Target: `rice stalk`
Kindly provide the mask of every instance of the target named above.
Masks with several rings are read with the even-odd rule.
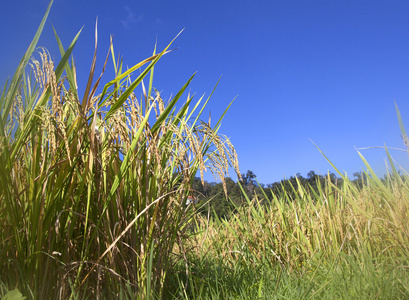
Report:
[[[101,92],[96,94],[109,57],[105,60],[101,76],[94,82],[96,47],[83,99],[79,98],[75,61],[69,59],[77,39],[77,35],[66,50],[55,32],[62,58],[58,65],[51,61],[49,53],[41,47],[38,60],[32,54],[33,46],[29,49],[11,84],[1,91],[2,117],[1,121],[0,188],[0,280],[8,286],[16,287],[26,295],[42,299],[75,297],[79,295],[96,295],[110,298],[118,296],[125,286],[144,300],[154,295],[164,296],[167,276],[174,264],[172,252],[176,245],[183,242],[189,218],[183,204],[190,191],[190,184],[196,173],[210,167],[222,174],[227,173],[229,165],[233,164],[239,175],[237,162],[229,161],[232,144],[223,143],[216,132],[219,128],[205,128],[188,122],[193,113],[198,118],[208,102],[189,109],[193,99],[189,94],[185,103],[179,104],[193,76],[166,105],[159,92],[153,89],[153,76],[150,75],[148,91],[143,85],[143,79],[152,72],[158,60],[169,51],[170,43],[162,52],[156,53],[125,71],[114,54],[112,43],[108,52],[112,57],[116,77],[104,85]],[[31,76],[19,76],[31,58]],[[224,158],[212,166],[212,156]],[[138,99],[136,90],[142,87],[142,97]],[[134,72],[140,70],[139,74],[134,79]]]

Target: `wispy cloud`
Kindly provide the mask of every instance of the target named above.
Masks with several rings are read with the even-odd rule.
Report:
[[[124,9],[126,13],[125,18],[121,20],[121,22],[124,28],[128,28],[132,25],[130,24],[141,22],[143,19],[143,15],[142,13],[137,16],[135,15],[129,6],[125,6]]]

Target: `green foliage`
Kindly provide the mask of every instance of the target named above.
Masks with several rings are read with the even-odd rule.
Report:
[[[361,156],[368,170],[353,182],[341,173],[341,181],[332,174],[328,174],[323,182],[314,172],[310,172],[307,179],[297,176],[288,181],[289,189],[285,189],[285,182],[281,182],[281,190],[267,194],[260,185],[263,199],[255,195],[251,198],[242,190],[247,199],[247,205],[237,208],[228,220],[199,217],[196,240],[197,251],[191,255],[192,264],[187,278],[179,278],[180,291],[184,291],[185,299],[233,298],[238,299],[302,299],[306,298],[329,299],[405,299],[409,297],[409,274],[407,266],[409,254],[409,230],[407,220],[409,213],[409,183],[407,175],[403,176],[397,172],[386,148],[392,171],[381,181]],[[311,183],[315,178],[316,182],[315,189]]]
[[[221,118],[213,128],[199,119],[210,98],[194,101],[190,95],[181,100],[193,77],[189,78],[168,104],[153,87],[154,66],[169,50],[170,45],[125,71],[111,44],[109,51],[114,65],[114,78],[106,83],[98,95],[102,75],[95,81],[95,54],[83,97],[78,96],[75,64],[71,55],[78,38],[78,32],[66,50],[55,31],[62,59],[55,65],[45,48],[33,55],[51,7],[52,0],[35,36],[10,82],[0,93],[0,296],[5,299],[85,299],[98,298],[141,299],[171,298],[186,299],[259,299],[350,298],[354,299],[409,298],[408,258],[409,254],[409,176],[399,174],[387,149],[385,148],[391,169],[383,179],[378,178],[363,156],[359,153],[368,171],[355,174],[357,178],[352,181],[334,167],[340,178],[331,173],[323,176],[310,171],[305,179],[300,174],[267,186],[256,185],[256,176],[251,170],[240,176],[236,154],[229,140],[219,133]],[[205,167],[218,175],[222,182],[209,184],[202,179]],[[238,184],[228,177],[229,166],[234,167],[239,177]],[[397,114],[405,145],[408,138],[397,106]],[[186,206],[186,198],[193,195],[200,200],[200,204]],[[138,87],[142,97],[135,96]]]
[[[103,74],[94,82],[96,50],[83,97],[79,99],[75,62],[70,57],[77,39],[77,35],[66,50],[55,32],[62,58],[56,67],[45,48],[38,52],[39,59],[32,55],[51,6],[52,1],[35,37],[11,81],[0,93],[0,254],[0,280],[7,288],[16,287],[25,296],[36,299],[79,298],[84,299],[93,296],[115,299],[121,295],[146,299],[162,297],[167,283],[167,274],[172,273],[174,247],[183,243],[191,216],[183,204],[191,189],[191,183],[197,171],[202,174],[206,167],[217,173],[223,181],[229,167],[239,168],[234,149],[228,139],[218,133],[221,119],[214,128],[198,120],[209,100],[193,102],[193,98],[188,94],[184,103],[181,99],[194,75],[182,87],[168,103],[164,103],[159,93],[153,89],[153,73],[155,64],[167,53],[171,43],[166,48],[124,71],[119,58],[115,57],[112,42],[108,53],[112,55],[115,77],[103,86],[101,94],[96,94]],[[141,98],[137,97],[136,87],[141,89]],[[147,76],[149,82],[147,90],[144,83]],[[31,59],[30,69],[25,69]]]
[[[229,218],[231,214],[237,209],[235,208],[242,206],[245,201],[245,197],[243,196],[239,186],[230,178],[225,178],[225,186],[227,190],[228,199],[226,197],[224,191],[224,183],[210,183],[205,182],[205,185],[201,185],[197,177],[192,188],[196,193],[197,197],[200,201],[196,206],[199,212],[205,215],[209,215],[212,217],[225,218]]]
[[[249,263],[243,259],[232,266],[226,266],[222,259],[210,257],[206,260],[197,258],[191,262],[193,266],[189,269],[190,276],[186,277],[182,270],[173,283],[175,292],[172,296],[176,299],[321,299],[408,299],[409,273],[404,263],[390,263],[382,262],[372,259],[368,253],[363,258],[352,255],[340,254],[338,260],[334,262],[325,258],[325,253],[316,253],[314,257],[300,264],[296,271],[287,268],[280,265],[269,267],[262,264],[257,268],[250,267]]]
[[[253,171],[248,170],[245,174],[241,174],[242,179],[235,183],[231,178],[226,178],[227,198],[225,197],[224,192],[223,183],[210,183],[206,181],[202,185],[202,181],[197,176],[192,183],[192,189],[196,197],[201,200],[199,205],[196,206],[199,212],[207,216],[222,218],[229,218],[231,214],[237,212],[237,209],[248,204],[246,197],[250,199],[256,198],[265,204],[269,203],[267,195],[272,193],[279,198],[284,198],[288,201],[292,201],[300,197],[298,186],[310,193],[319,193],[321,187],[325,186],[326,182],[330,182],[338,187],[342,186],[343,178],[337,178],[334,173],[330,173],[326,176],[319,175],[312,171],[309,172],[307,178],[304,177],[299,173],[287,179],[264,186],[256,182],[256,176]],[[366,183],[360,177],[352,182],[360,187]],[[241,184],[243,189],[239,188]]]
[[[2,294],[2,299],[5,300],[24,300],[27,298],[25,297],[24,297],[18,289],[14,289],[14,290],[9,291],[3,295]]]

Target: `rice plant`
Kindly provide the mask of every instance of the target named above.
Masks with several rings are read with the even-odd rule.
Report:
[[[51,1],[34,38],[11,79],[0,92],[0,296],[35,299],[150,299],[154,298],[209,299],[353,298],[358,299],[409,298],[408,258],[409,252],[409,185],[408,176],[398,172],[386,147],[389,165],[386,177],[379,179],[363,156],[359,153],[367,169],[363,186],[358,187],[339,171],[343,184],[333,184],[328,173],[327,183],[317,183],[317,190],[309,189],[300,184],[292,186],[293,192],[267,193],[249,199],[243,190],[248,205],[238,207],[228,220],[198,216],[184,203],[192,195],[191,184],[196,174],[209,170],[224,183],[225,194],[228,198],[225,180],[230,166],[240,175],[236,153],[229,139],[219,133],[222,116],[215,125],[201,121],[202,114],[211,97],[196,99],[186,91],[194,76],[190,77],[174,96],[166,101],[154,86],[154,71],[156,63],[171,51],[172,43],[126,70],[115,53],[112,40],[100,75],[95,76],[97,41],[87,83],[77,82],[77,69],[72,55],[80,31],[66,49],[55,31],[61,57],[59,62],[52,61],[50,53],[37,45],[51,7]],[[105,81],[105,67],[112,62],[114,73],[112,80]],[[408,139],[399,111],[396,107],[403,138],[406,146]]]
[[[62,59],[56,64],[46,49],[36,47],[52,4],[51,1],[35,36],[10,82],[5,84],[0,94],[0,282],[10,290],[16,289],[28,297],[37,299],[100,298],[133,297],[143,299],[162,297],[166,286],[166,279],[174,264],[172,252],[176,244],[182,244],[190,217],[183,205],[190,194],[190,183],[195,174],[210,169],[223,180],[231,165],[239,174],[237,156],[229,140],[218,133],[221,119],[214,126],[200,121],[200,117],[210,98],[194,100],[190,94],[183,96],[194,75],[182,87],[170,101],[165,101],[153,86],[154,65],[170,50],[171,42],[166,48],[125,70],[119,57],[115,56],[112,40],[102,72],[95,80],[97,39],[92,65],[86,85],[77,82],[77,68],[71,55],[80,32],[75,37],[66,49],[55,32]],[[112,79],[100,88],[106,66],[111,59],[115,73]],[[78,86],[86,87],[84,94],[80,96]]]
[[[408,217],[409,213],[409,183],[407,175],[400,175],[397,171],[387,149],[385,148],[390,164],[390,171],[382,180],[378,178],[363,156],[359,153],[368,170],[365,174],[366,181],[363,188],[358,187],[342,174],[343,181],[340,186],[332,182],[329,175],[324,186],[318,181],[318,192],[307,188],[300,183],[294,187],[291,195],[287,192],[257,195],[252,199],[247,198],[248,205],[236,209],[236,213],[228,220],[199,216],[197,220],[198,234],[192,246],[195,250],[194,255],[190,256],[191,266],[189,279],[181,277],[179,284],[180,297],[200,299],[217,298],[257,299],[305,298],[330,299],[350,298],[359,299],[406,299],[409,295],[409,275],[408,271],[409,243]]]

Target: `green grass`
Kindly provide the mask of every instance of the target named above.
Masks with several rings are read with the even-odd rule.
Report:
[[[371,260],[362,261],[355,257],[346,257],[342,254],[338,262],[323,260],[307,262],[300,269],[295,272],[279,266],[273,268],[260,265],[257,269],[248,267],[244,261],[242,266],[237,265],[232,268],[220,267],[220,263],[199,263],[192,271],[185,290],[185,278],[180,278],[178,295],[180,299],[407,299],[409,295],[407,288],[409,283],[408,273],[403,264],[397,265],[377,264]]]
[[[183,298],[212,299],[220,298],[229,299],[298,299],[409,299],[409,270],[408,257],[409,233],[408,229],[409,179],[406,175],[400,176],[392,166],[385,180],[379,180],[367,164],[369,172],[365,173],[367,180],[363,188],[359,188],[342,175],[344,180],[342,186],[338,187],[328,179],[324,185],[318,185],[318,192],[308,190],[300,184],[293,187],[296,192],[294,198],[284,192],[279,195],[262,195],[265,200],[262,206],[257,196],[253,199],[249,199],[246,207],[237,208],[238,212],[228,220],[207,219],[202,216],[197,217],[197,231],[195,237],[189,244],[193,249],[189,258],[191,267],[185,275],[180,275],[179,292],[182,298],[185,287],[187,291]],[[392,160],[387,152],[391,164]]]
[[[192,193],[191,186],[195,175],[209,169],[223,181],[230,166],[240,175],[237,158],[233,145],[219,132],[222,117],[213,125],[199,120],[210,98],[195,100],[185,92],[194,76],[190,78],[167,103],[154,88],[154,69],[157,62],[169,53],[171,44],[125,71],[111,44],[105,64],[112,60],[114,77],[107,81],[103,73],[96,79],[94,59],[87,83],[76,83],[76,69],[72,55],[79,33],[66,49],[55,32],[61,55],[59,63],[50,60],[51,55],[45,49],[36,47],[51,6],[51,1],[39,29],[12,78],[0,92],[0,296],[9,299],[232,299],[409,299],[408,257],[409,251],[409,177],[398,173],[386,148],[391,168],[385,180],[379,179],[361,154],[362,159],[368,170],[364,177],[368,181],[359,189],[343,174],[342,186],[335,185],[329,180],[314,192],[299,184],[292,187],[294,192],[254,196],[228,220],[202,217],[184,205],[186,198]],[[397,108],[398,118],[405,142],[407,137]],[[77,85],[85,87],[84,95],[79,95]]]
[[[35,299],[118,297],[126,291],[143,299],[162,294],[165,289],[167,275],[173,268],[171,253],[176,244],[182,243],[190,216],[183,204],[190,193],[191,182],[197,172],[203,173],[206,167],[212,169],[223,179],[230,165],[238,169],[234,148],[227,138],[218,133],[221,119],[214,125],[200,121],[200,117],[210,98],[193,101],[193,96],[184,94],[194,76],[190,77],[167,104],[153,86],[154,66],[169,50],[170,45],[128,69],[124,71],[120,57],[115,57],[112,43],[105,64],[111,57],[115,74],[103,87],[99,88],[103,74],[95,79],[95,55],[83,96],[78,94],[75,65],[71,56],[78,34],[66,50],[55,33],[62,57],[58,64],[52,61],[47,50],[40,48],[35,52],[36,46],[51,6],[52,0],[36,35],[11,80],[0,93],[0,167],[0,282],[11,291],[16,288],[26,296]]]

